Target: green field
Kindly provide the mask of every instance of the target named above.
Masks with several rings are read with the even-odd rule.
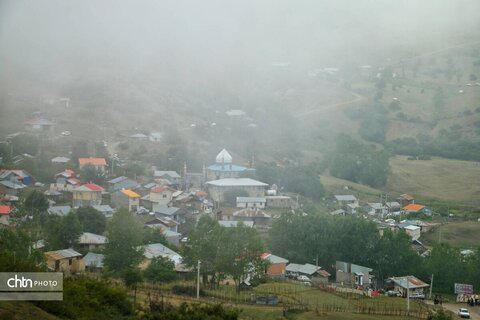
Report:
[[[447,242],[453,246],[464,249],[469,248],[476,248],[480,242],[480,222],[474,221],[463,221],[461,222],[453,222],[442,225],[435,229],[422,235],[422,240],[427,244],[431,245],[439,241]]]
[[[480,204],[480,163],[467,161],[447,159],[434,157],[432,160],[407,160],[407,156],[395,156],[390,161],[392,172],[388,180],[386,189],[393,194],[399,194],[406,193],[411,194],[417,197],[450,201],[458,203],[466,203],[476,205]]]

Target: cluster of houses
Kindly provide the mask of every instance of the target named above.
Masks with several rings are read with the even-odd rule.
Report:
[[[407,293],[412,297],[425,297],[424,289],[430,286],[412,275],[396,277],[391,277],[384,280],[378,280],[374,278],[371,268],[341,261],[336,261],[335,268],[335,279],[330,279],[331,274],[318,265],[290,263],[287,259],[266,252],[260,257],[269,263],[266,270],[266,275],[278,279],[309,279],[306,284],[318,286],[331,286],[335,287],[360,289],[364,290],[370,288],[376,289],[381,288],[387,291],[394,291],[396,295],[406,297]]]
[[[277,187],[253,179],[256,168],[234,164],[230,153],[223,148],[216,157],[214,165],[203,166],[202,172],[188,172],[186,164],[182,175],[174,171],[154,170],[151,179],[141,181],[123,176],[114,177],[101,186],[89,181],[84,181],[74,169],[65,167],[71,159],[64,157],[57,157],[51,160],[61,168],[45,193],[51,203],[48,214],[64,216],[77,207],[91,206],[110,219],[120,207],[127,209],[134,214],[142,214],[145,227],[159,229],[171,244],[179,245],[183,236],[179,231],[187,216],[202,212],[214,214],[221,226],[236,227],[240,222],[249,227],[263,227],[279,215],[278,209],[295,209],[299,204],[287,195],[277,195]],[[350,214],[367,213],[378,221],[380,230],[387,228],[403,228],[420,247],[419,235],[431,226],[420,221],[403,221],[399,223],[389,217],[406,213],[430,213],[427,207],[415,203],[414,197],[404,194],[393,201],[361,205],[354,195],[334,195],[338,208],[330,214]],[[70,273],[80,273],[86,271],[97,271],[103,269],[103,256],[100,252],[108,240],[103,236],[85,232],[79,239],[79,246],[84,254],[71,249],[44,252],[49,270]],[[260,257],[269,263],[265,274],[275,278],[295,278],[304,274],[314,285],[326,285],[332,282],[330,273],[318,266],[310,264],[296,264],[268,252]],[[40,187],[32,176],[23,170],[1,170],[0,175],[0,224],[8,225],[10,215],[20,192],[26,187]],[[372,287],[372,269],[345,262],[337,262],[335,268],[335,282],[348,287]],[[173,261],[178,272],[188,271],[182,263],[182,256],[160,243],[144,245],[144,259],[139,267],[146,268],[152,258],[163,256]],[[427,286],[413,276],[390,278],[396,291],[405,292],[405,283],[409,283],[408,290],[420,290]],[[78,173],[88,165],[105,174],[108,166],[105,158],[78,158]],[[236,197],[236,206],[226,208],[227,195],[233,191],[240,192],[243,196]],[[42,249],[44,243],[40,241],[34,244],[35,248]],[[134,137],[141,140],[145,137]]]

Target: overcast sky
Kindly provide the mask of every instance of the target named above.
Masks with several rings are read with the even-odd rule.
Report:
[[[347,61],[371,63],[377,58],[376,54],[395,48],[405,49],[424,43],[436,43],[439,47],[447,38],[458,37],[460,43],[462,35],[480,29],[480,1],[468,0],[378,1],[374,0],[326,1],[315,0],[307,1],[266,0],[258,1],[189,1],[53,0],[12,1],[0,1],[0,67],[5,70],[4,75],[17,70],[31,70],[43,72],[50,76],[54,74],[83,72],[88,67],[123,67],[127,70],[158,64],[172,64],[179,68],[252,68],[275,61],[283,61],[306,67],[339,65]]]

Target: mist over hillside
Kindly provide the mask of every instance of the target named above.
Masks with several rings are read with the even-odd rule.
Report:
[[[461,97],[458,90],[471,78],[479,76],[476,61],[479,49],[480,5],[477,1],[335,1],[329,2],[307,1],[240,1],[141,1],[57,1],[3,1],[0,7],[0,111],[10,116],[1,118],[0,134],[4,135],[21,130],[24,122],[36,111],[40,111],[59,125],[59,130],[70,130],[74,136],[96,141],[112,141],[119,134],[153,131],[168,132],[182,137],[190,154],[197,154],[196,166],[209,159],[215,151],[227,146],[247,160],[253,156],[265,161],[291,158],[295,160],[316,161],[332,152],[337,134],[346,134],[379,147],[396,148],[394,153],[405,154],[397,144],[386,144],[397,139],[410,138],[408,149],[416,152],[472,160],[477,155],[442,154],[444,138],[468,143],[477,141],[476,125],[479,113],[475,111],[479,90],[469,87]],[[244,111],[243,117],[229,117],[224,113],[231,109]],[[71,109],[64,108],[63,98],[69,98]]]

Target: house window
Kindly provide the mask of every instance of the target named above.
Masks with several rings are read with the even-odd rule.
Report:
[[[163,198],[167,198],[167,194],[163,194]]]

